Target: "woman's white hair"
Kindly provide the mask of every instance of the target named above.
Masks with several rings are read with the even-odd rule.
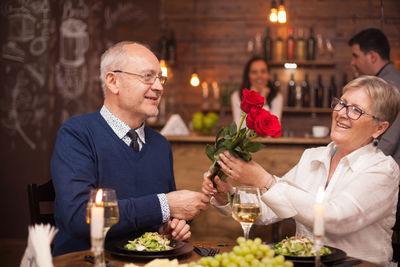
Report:
[[[391,125],[400,110],[400,92],[395,86],[391,85],[384,80],[378,77],[374,76],[362,76],[351,81],[343,88],[343,92],[350,90],[354,88],[361,88],[365,90],[372,100],[373,109],[374,115],[383,121],[388,121],[390,125]]]

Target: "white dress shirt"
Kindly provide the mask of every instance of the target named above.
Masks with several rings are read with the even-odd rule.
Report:
[[[371,143],[342,158],[334,173],[324,194],[325,217],[325,231],[324,244],[344,250],[350,256],[387,266],[392,258],[392,248],[391,244],[392,228],[395,222],[395,218],[400,174],[398,166],[391,156],[386,156]],[[263,204],[261,217],[257,220],[256,224],[269,224],[285,218],[293,217],[296,222],[296,236],[302,236],[313,237],[313,207],[315,203],[318,188],[325,185],[329,172],[331,155],[335,147],[334,141],[329,146],[306,149],[297,165],[281,178],[277,178],[277,183],[270,189],[262,195]],[[225,206],[220,208],[227,215],[229,209]]]

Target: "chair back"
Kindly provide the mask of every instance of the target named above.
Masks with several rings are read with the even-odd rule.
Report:
[[[30,215],[30,221],[31,225],[43,223],[43,224],[50,223],[51,225],[55,225],[54,214],[54,207],[55,193],[53,185],[51,178],[49,181],[44,184],[40,185],[34,184],[28,184],[27,187]]]

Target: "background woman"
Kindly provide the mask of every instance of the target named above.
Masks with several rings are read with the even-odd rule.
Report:
[[[231,96],[231,102],[233,118],[237,125],[239,125],[241,117],[241,111],[240,106],[242,94],[243,89],[256,90],[261,96],[265,97],[266,103],[265,101],[264,109],[268,110],[280,120],[282,112],[283,100],[282,94],[275,89],[272,84],[269,80],[269,76],[267,63],[264,58],[258,57],[252,57],[246,64],[244,70],[243,76],[242,83],[239,90],[235,91]]]
[[[298,164],[281,178],[272,175],[254,161],[246,162],[227,153],[221,154],[219,164],[228,177],[240,183],[256,186],[265,189],[262,198],[265,205],[258,223],[267,224],[286,218],[292,217],[296,222],[296,235],[312,237],[313,217],[313,207],[318,189],[322,186],[325,190],[323,203],[325,207],[325,244],[345,250],[348,255],[382,265],[388,265],[392,258],[391,238],[395,217],[400,175],[399,167],[392,157],[384,155],[382,151],[375,146],[373,140],[379,137],[393,121],[400,108],[400,92],[380,78],[372,76],[363,76],[352,81],[343,88],[343,94],[340,99],[335,99],[332,103],[331,143],[324,147],[313,148],[305,150]],[[204,193],[217,196],[211,202],[228,213],[230,205],[226,205],[226,200],[221,192],[233,191],[230,184],[216,179],[217,191],[212,185],[206,172],[202,188]]]

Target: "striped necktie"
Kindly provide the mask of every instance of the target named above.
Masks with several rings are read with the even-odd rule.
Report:
[[[131,129],[128,133],[127,135],[132,139],[130,146],[132,147],[134,151],[139,152],[139,150],[138,135],[134,129]]]

